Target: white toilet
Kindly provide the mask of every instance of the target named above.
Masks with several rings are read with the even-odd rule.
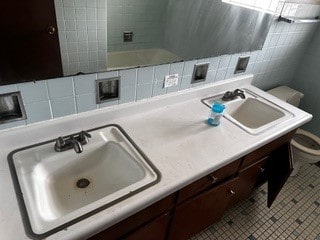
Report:
[[[301,163],[305,162],[308,163],[315,163],[320,161],[320,138],[311,133],[301,129],[298,129],[291,142],[292,153],[293,157],[293,167],[294,169],[291,176],[295,176],[300,168]],[[300,99],[305,95],[297,91],[286,86],[282,86],[269,90],[268,93],[274,96],[295,106],[298,107]]]

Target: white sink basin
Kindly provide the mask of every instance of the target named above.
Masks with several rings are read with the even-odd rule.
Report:
[[[222,102],[226,107],[224,114],[224,117],[232,122],[252,135],[256,135],[262,133],[278,124],[288,120],[294,116],[293,114],[273,103],[255,94],[248,90],[243,89],[246,97],[245,99],[238,98],[227,102],[221,100],[222,95],[220,95],[204,99],[203,101],[206,105],[211,106],[214,101]]]
[[[89,143],[83,146],[83,153],[77,154],[73,149],[62,152],[56,152],[53,147],[54,141],[47,142],[17,150],[9,155],[9,161],[17,191],[19,201],[26,216],[27,232],[33,237],[45,237],[70,225],[94,213],[120,201],[156,183],[159,176],[157,171],[143,154],[120,128],[116,126],[109,126],[89,131],[92,136]]]
[[[234,104],[230,105],[226,112],[231,117],[243,125],[248,128],[256,129],[272,122],[285,116],[284,112],[281,111],[273,107],[254,98],[248,98],[243,101],[239,101]]]

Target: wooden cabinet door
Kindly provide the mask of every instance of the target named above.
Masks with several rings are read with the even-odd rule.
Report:
[[[283,145],[291,141],[296,131],[297,130],[294,130],[280,137],[269,143],[254,151],[250,153],[245,156],[243,162],[241,166],[241,168],[245,168],[253,164],[257,161],[269,155],[275,150],[279,148]]]
[[[122,239],[129,234],[137,231],[144,226],[146,226],[150,223],[156,218],[160,216],[166,215],[165,213],[170,211],[173,207],[176,196],[177,195],[173,194],[165,198],[144,209],[130,217],[93,236],[88,239],[91,240],[111,240]],[[144,234],[155,228],[152,226],[150,227],[146,227],[146,229],[142,231]],[[163,224],[164,219],[157,221],[156,225]],[[136,233],[140,235],[143,233]]]
[[[240,171],[239,176],[238,184],[235,186],[235,190],[237,194],[231,199],[229,203],[229,207],[230,207],[248,198],[250,195],[260,176],[265,170],[266,165],[267,163],[268,157],[266,157],[262,159]]]
[[[270,159],[268,163],[267,175],[268,183],[268,201],[267,205],[270,207],[276,198],[285,183],[293,170],[291,153],[290,142],[288,142],[275,150],[270,154]]]
[[[137,229],[137,230],[122,239],[129,240],[140,240],[144,239],[153,240],[164,240],[166,236],[168,224],[169,223],[170,215],[168,212],[145,225]]]
[[[223,215],[230,199],[233,194],[234,194],[233,189],[236,183],[237,183],[237,179],[234,179],[220,185],[184,202],[176,208],[173,219],[171,229],[169,236],[169,240],[179,240],[188,239],[188,238],[204,229],[213,223],[219,221]]]
[[[179,191],[178,200],[179,204],[184,201],[190,198],[199,194],[207,189],[211,188],[226,180],[228,178],[237,174],[241,161],[240,159],[237,160],[227,165],[202,178],[190,184]]]
[[[62,76],[62,68],[60,51],[54,5],[54,0],[30,0],[26,1],[10,0],[2,0],[0,3],[0,48],[1,52],[0,61],[0,85],[18,82],[51,78]]]

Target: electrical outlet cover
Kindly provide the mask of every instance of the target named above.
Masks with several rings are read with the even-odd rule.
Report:
[[[166,88],[176,86],[178,85],[178,81],[179,75],[177,74],[174,74],[170,75],[166,75],[165,77],[164,88]]]

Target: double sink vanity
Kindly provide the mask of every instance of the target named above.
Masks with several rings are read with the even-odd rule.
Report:
[[[248,197],[256,186],[268,181],[268,206],[270,207],[292,171],[290,141],[296,129],[311,119],[311,115],[292,106],[250,85],[253,75],[247,75],[226,81],[137,102],[98,110],[19,128],[3,131],[0,137],[1,158],[0,171],[1,190],[0,221],[0,233],[7,239],[122,239],[186,239],[222,218],[224,211]],[[206,122],[213,101],[223,102],[226,108],[220,127],[209,126]],[[224,103],[221,99],[224,92],[239,88],[244,92],[245,98],[238,98]],[[72,148],[57,152],[56,146],[71,140]],[[90,139],[78,148],[84,133]]]

